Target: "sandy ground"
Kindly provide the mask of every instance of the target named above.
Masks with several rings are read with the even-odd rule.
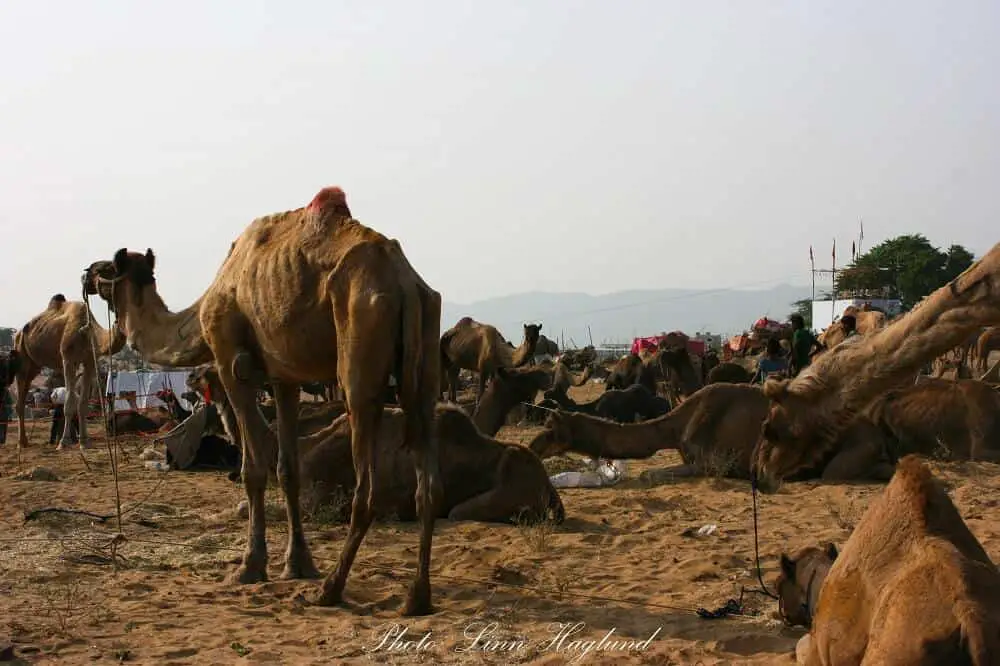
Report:
[[[234,511],[244,492],[219,472],[160,472],[147,469],[137,454],[143,443],[127,440],[120,466],[120,493],[125,513],[118,571],[109,563],[116,519],[102,523],[85,517],[49,514],[25,523],[25,511],[54,506],[114,514],[115,494],[106,448],[87,452],[88,469],[78,452],[56,452],[42,444],[44,426],[39,423],[19,465],[15,453],[16,427],[0,452],[0,649],[12,642],[19,656],[34,663],[89,663],[115,660],[163,664],[254,663],[438,663],[793,664],[794,645],[803,632],[785,628],[774,618],[775,604],[749,591],[744,599],[752,616],[705,620],[694,614],[698,607],[717,608],[745,588],[756,589],[751,499],[748,483],[718,479],[686,480],[650,488],[635,479],[611,488],[563,490],[568,519],[562,526],[524,527],[438,521],[433,554],[435,616],[410,620],[398,615],[414,563],[417,543],[415,524],[376,524],[369,533],[347,585],[347,608],[318,608],[304,602],[319,583],[278,581],[244,587],[226,583],[245,543],[246,523]],[[780,551],[828,541],[842,545],[879,485],[833,486],[801,482],[761,500],[761,553],[766,582],[774,580]],[[994,560],[1000,560],[1000,468],[987,464],[935,465],[964,517]],[[331,570],[347,529],[316,518],[308,524],[310,542],[321,569]],[[270,489],[269,536],[272,578],[281,572],[285,528],[278,489]],[[641,648],[582,652],[578,639],[599,639],[613,629],[612,641],[648,641]],[[631,464],[630,474],[679,462],[671,452]],[[55,471],[58,481],[14,480],[15,473],[41,466]],[[533,431],[507,427],[500,439],[525,442]],[[559,458],[548,463],[553,471],[575,467],[578,461]],[[560,624],[580,631],[558,644],[556,627]],[[400,642],[380,642],[394,628],[406,630]],[[487,646],[472,639],[485,628],[495,642]],[[577,391],[578,400],[591,396],[601,388],[592,384]],[[706,524],[718,528],[702,538],[693,533]]]

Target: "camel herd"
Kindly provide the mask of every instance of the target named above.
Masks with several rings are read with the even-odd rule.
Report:
[[[684,465],[666,470],[662,479],[711,474],[750,480],[749,489],[776,493],[782,483],[802,479],[890,481],[840,552],[824,545],[783,558],[778,587],[783,618],[811,629],[800,645],[800,660],[808,664],[1000,664],[1000,575],[918,455],[1000,462],[1000,393],[984,382],[966,379],[914,381],[927,363],[975,338],[987,352],[1000,337],[982,329],[1000,324],[1000,245],[900,319],[858,325],[860,335],[835,345],[836,330],[826,331],[827,349],[797,376],[752,386],[733,368],[713,367],[688,352],[683,340],[665,340],[655,352],[626,356],[608,371],[588,361],[574,371],[565,357],[552,364],[534,362],[536,354],[552,351],[538,324],[524,324],[524,339],[516,349],[492,326],[465,317],[441,334],[441,297],[412,267],[399,244],[354,220],[341,188],[323,188],[306,207],[258,218],[238,237],[206,292],[184,311],[170,311],[157,292],[154,253],[119,252],[84,269],[83,293],[104,299],[116,320],[110,331],[98,326],[86,304],[56,297],[17,333],[14,350],[0,365],[0,381],[17,384],[20,446],[27,446],[22,412],[27,388],[43,366],[61,370],[68,380],[66,446],[70,423],[95,383],[98,359],[119,351],[126,341],[149,362],[171,367],[198,367],[232,443],[242,451],[242,478],[249,504],[247,547],[232,580],[250,584],[268,579],[263,499],[269,475],[275,474],[284,494],[289,532],[282,578],[318,577],[303,528],[302,499],[348,490],[354,498],[342,508],[351,525],[336,568],[323,582],[315,604],[341,603],[348,574],[372,520],[389,514],[421,523],[416,575],[401,612],[406,616],[432,613],[429,567],[435,520],[563,520],[567,512],[542,463],[543,458],[571,451],[598,458],[646,458],[665,448],[679,451]],[[301,384],[336,381],[344,399],[311,421],[300,414]],[[544,426],[527,447],[500,442],[494,437],[514,413]],[[566,390],[606,373],[607,396],[593,403],[574,403]],[[465,410],[455,404],[460,369],[479,373],[475,402]],[[270,426],[256,396],[266,383],[272,388],[275,426]]]

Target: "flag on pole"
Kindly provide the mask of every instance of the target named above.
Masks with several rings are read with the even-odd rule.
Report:
[[[864,241],[863,240],[864,236],[863,231],[863,219],[859,218],[860,228],[860,240]]]
[[[832,258],[835,266],[836,258],[836,241],[835,238],[833,241]]]
[[[852,243],[852,260],[853,262],[856,258],[856,244],[853,240]]]
[[[814,262],[813,249],[811,245],[810,244],[809,250],[810,262],[812,263]]]

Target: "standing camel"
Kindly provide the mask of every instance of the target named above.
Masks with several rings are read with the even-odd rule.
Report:
[[[464,317],[440,337],[440,354],[443,370],[448,382],[448,397],[451,402],[457,402],[457,383],[459,370],[465,369],[477,372],[479,376],[478,384],[477,403],[484,393],[487,380],[492,378],[499,368],[509,369],[523,366],[533,358],[542,326],[541,324],[523,324],[524,337],[520,346],[513,350],[495,327],[477,322],[469,317]]]
[[[46,366],[60,373],[66,378],[65,425],[57,450],[72,444],[71,427],[75,418],[79,417],[79,441],[81,447],[88,447],[87,417],[87,401],[91,398],[98,375],[94,357],[95,349],[98,357],[116,353],[124,346],[125,337],[117,327],[109,331],[96,324],[85,302],[67,301],[64,295],[56,294],[50,300],[46,309],[28,322],[15,334],[14,347],[10,355],[10,362],[14,371],[7,378],[8,384],[17,378],[17,399],[16,406],[19,428],[18,447],[28,446],[25,418],[26,399],[31,383]],[[72,380],[79,376],[79,382]]]
[[[307,207],[255,219],[232,245],[212,284],[192,306],[178,313],[170,312],[156,291],[153,250],[140,254],[119,250],[112,261],[94,262],[83,275],[87,290],[110,298],[130,341],[149,361],[166,366],[193,366],[214,360],[233,412],[224,423],[234,444],[243,442],[242,476],[250,506],[247,550],[234,578],[241,584],[268,580],[264,503],[270,456],[269,430],[256,402],[257,392],[267,380],[273,385],[278,437],[278,476],[285,498],[289,536],[282,578],[306,578],[318,575],[304,535],[299,501],[300,475],[297,445],[297,415],[302,382],[338,380],[346,396],[356,481],[349,532],[336,569],[324,581],[316,603],[329,606],[341,602],[347,576],[373,517],[374,450],[383,411],[383,393],[391,373],[398,379],[399,402],[405,415],[404,444],[412,452],[417,478],[416,504],[422,525],[416,578],[402,610],[406,616],[432,613],[429,567],[436,505],[441,495],[437,442],[431,437],[435,401],[439,391],[440,295],[421,280],[398,244],[353,219],[341,188],[321,189]]]
[[[1000,323],[1000,244],[997,244],[981,259],[949,283],[926,297],[908,313],[877,332],[856,338],[854,344],[842,344],[816,357],[815,361],[794,379],[768,381],[764,390],[772,402],[754,457],[754,472],[762,491],[774,491],[780,479],[812,465],[834,449],[840,432],[853,418],[880,396],[906,382],[911,382],[924,365],[942,353],[959,345],[979,328]]]

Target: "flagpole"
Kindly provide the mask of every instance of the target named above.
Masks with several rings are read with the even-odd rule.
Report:
[[[809,250],[811,270],[812,284],[812,301],[815,302],[816,298],[815,281],[816,277],[815,266],[812,247],[810,246]]]
[[[836,241],[834,237],[833,241],[832,258],[832,269],[831,274],[832,278],[831,299],[831,303],[832,321],[836,319],[836,302],[837,298],[836,287]]]

